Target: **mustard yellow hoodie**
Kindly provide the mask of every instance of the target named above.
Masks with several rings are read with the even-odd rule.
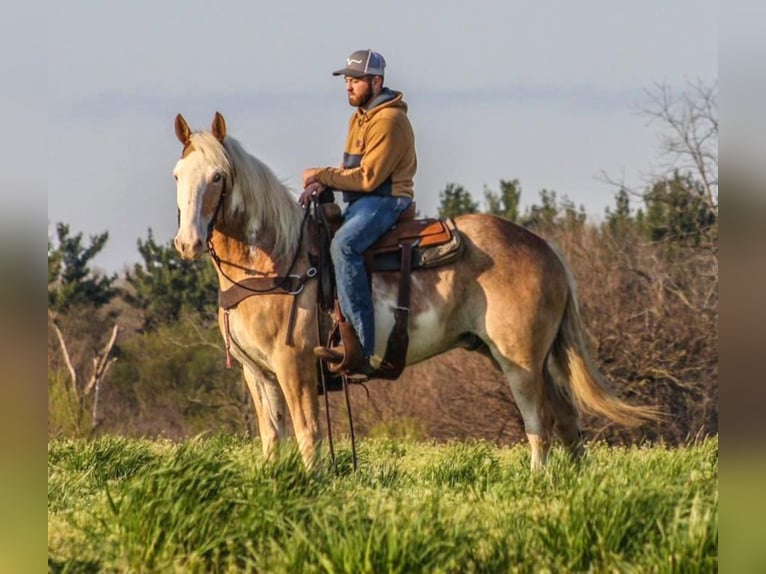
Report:
[[[384,88],[368,109],[359,108],[351,115],[342,168],[326,167],[316,173],[317,180],[331,188],[344,191],[344,199],[350,202],[364,194],[387,195],[413,197],[413,178],[416,172],[417,164],[413,129],[407,116],[407,105],[403,100],[403,94]]]

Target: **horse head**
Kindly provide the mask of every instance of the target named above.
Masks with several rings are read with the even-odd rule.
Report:
[[[183,147],[181,157],[176,164],[173,172],[177,188],[177,202],[179,217],[179,227],[174,242],[176,249],[183,258],[190,259],[197,257],[205,250],[208,238],[228,191],[232,185],[232,167],[223,144],[226,134],[226,124],[222,115],[216,111],[212,124],[211,132],[192,132],[182,114],[177,114],[175,121],[175,132]]]

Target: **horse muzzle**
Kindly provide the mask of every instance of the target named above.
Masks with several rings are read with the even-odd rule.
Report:
[[[197,258],[204,250],[205,248],[203,241],[199,236],[187,239],[182,238],[178,234],[174,240],[174,246],[183,259],[187,259],[188,260]]]

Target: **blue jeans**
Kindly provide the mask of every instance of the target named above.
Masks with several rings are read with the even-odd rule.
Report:
[[[337,293],[341,309],[347,320],[351,322],[359,338],[365,356],[373,355],[375,347],[374,318],[374,311],[371,292],[363,257],[363,253],[388,230],[393,226],[399,216],[411,203],[412,199],[404,197],[365,195],[349,204],[345,211],[343,223],[333,238],[330,249],[336,276]]]

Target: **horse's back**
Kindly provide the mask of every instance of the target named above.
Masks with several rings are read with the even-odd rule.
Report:
[[[485,214],[468,214],[456,217],[454,221],[457,228],[462,234],[466,244],[465,259],[483,271],[493,274],[508,275],[508,279],[514,281],[521,279],[533,279],[537,278],[551,280],[566,279],[566,274],[561,260],[551,247],[547,241],[527,229],[501,217]]]

